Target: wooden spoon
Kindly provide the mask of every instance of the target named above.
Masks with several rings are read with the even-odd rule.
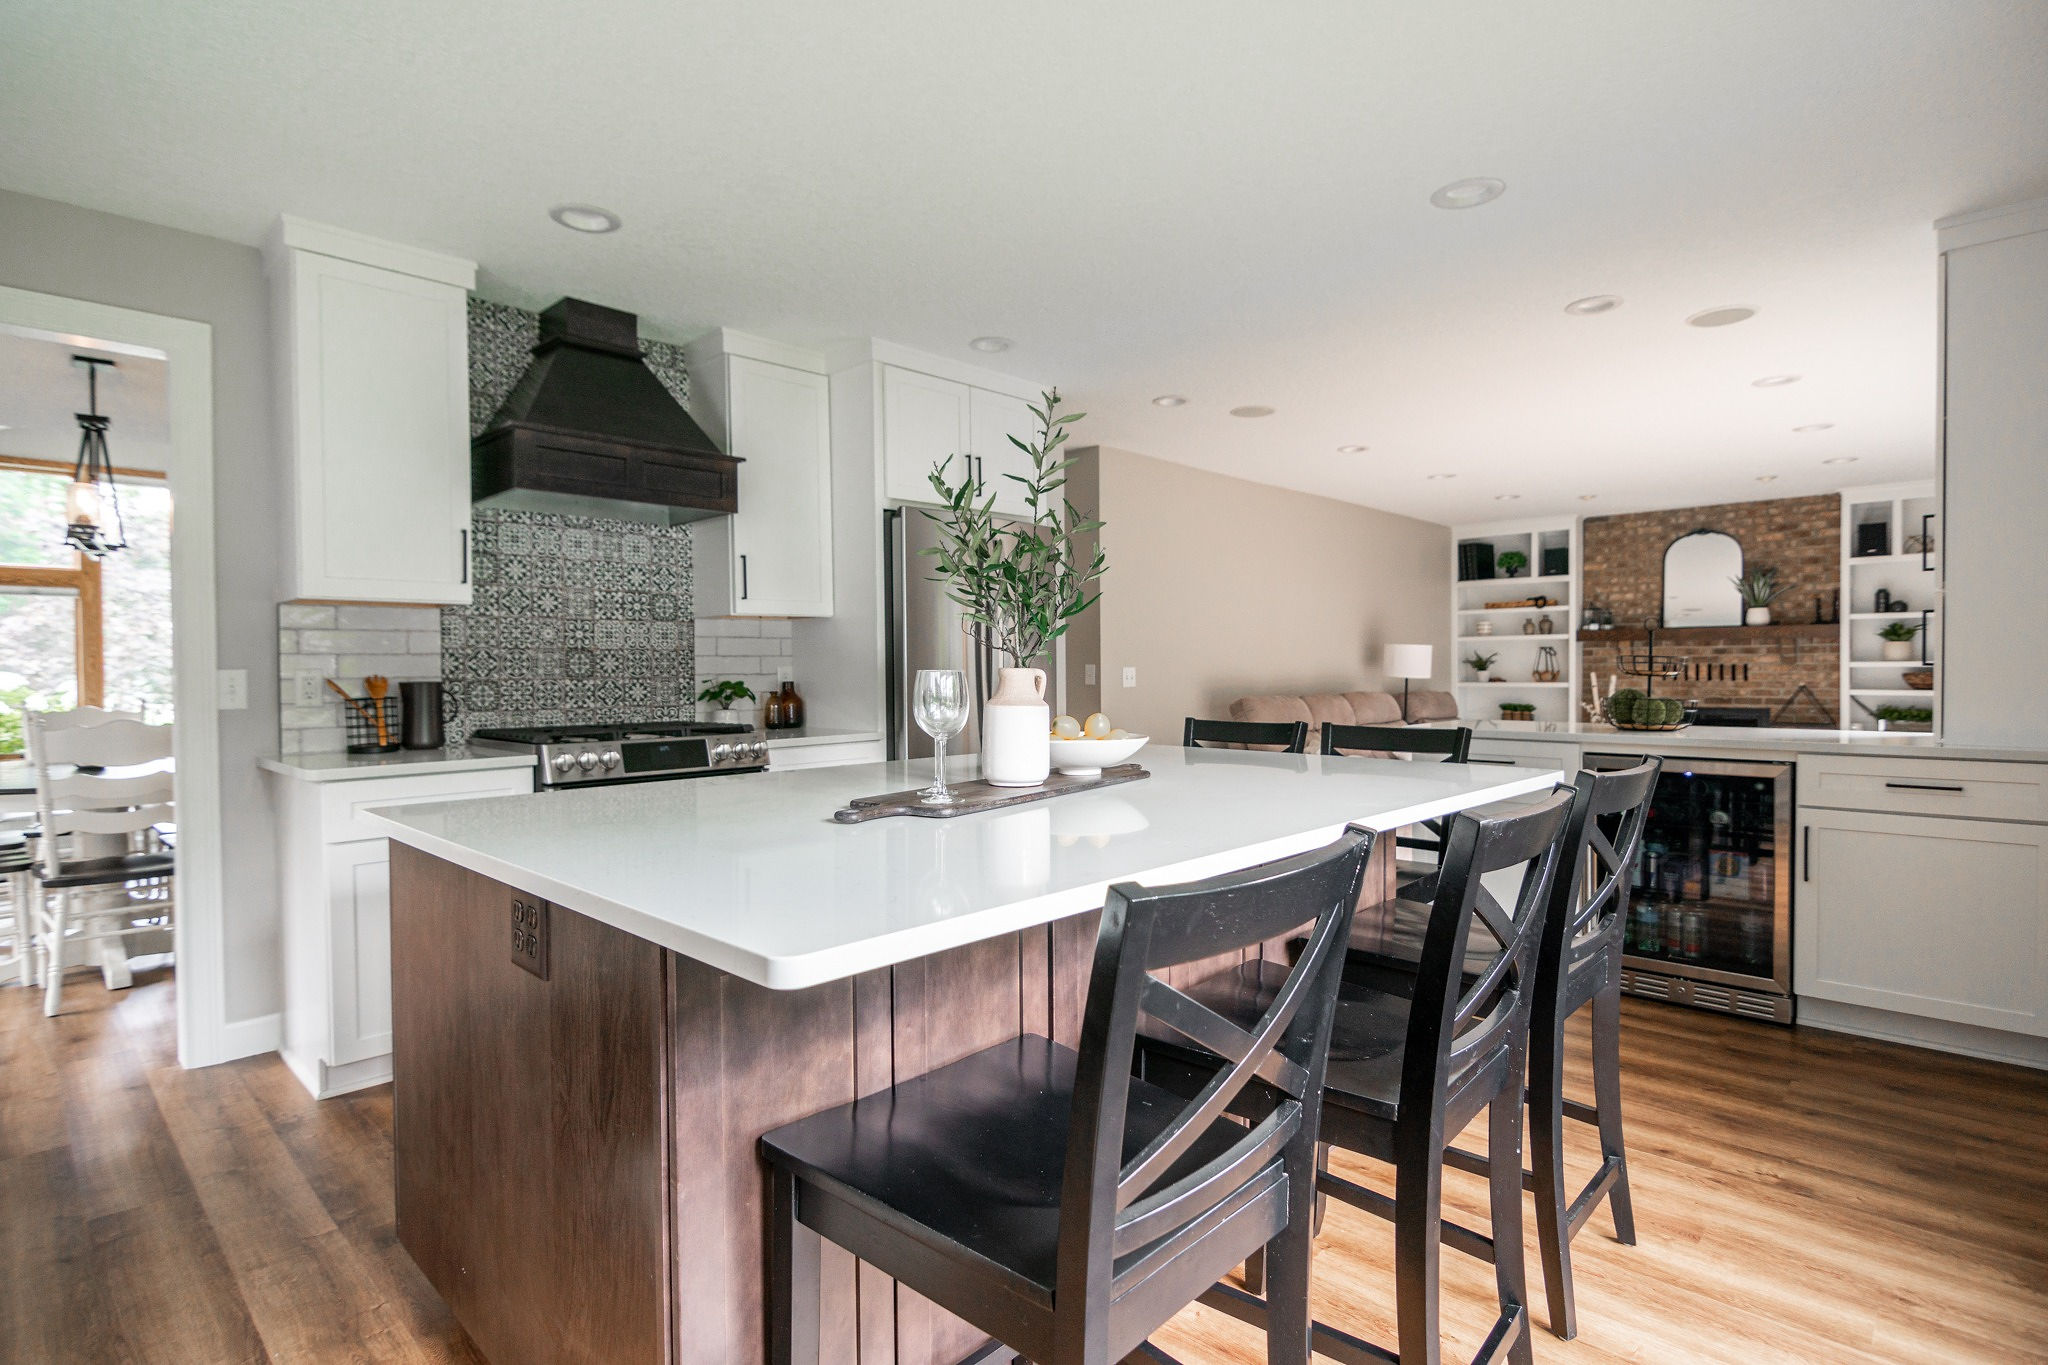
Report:
[[[388,732],[383,703],[389,693],[390,684],[388,678],[381,675],[371,675],[364,678],[365,691],[375,704],[374,722],[376,727],[379,747],[389,746]]]

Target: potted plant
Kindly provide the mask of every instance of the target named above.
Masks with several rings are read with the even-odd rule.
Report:
[[[1498,654],[1484,653],[1476,650],[1463,661],[1474,672],[1474,682],[1484,682],[1488,672],[1498,657]]]
[[[996,515],[994,493],[982,482],[980,460],[961,458],[965,473],[957,484],[948,479],[954,455],[935,465],[928,479],[944,510],[925,513],[939,528],[939,543],[921,552],[936,557],[934,577],[960,607],[974,637],[1006,661],[985,710],[981,743],[982,778],[998,786],[1026,786],[1040,784],[1050,772],[1049,721],[1043,670],[1031,666],[1101,594],[1088,591],[1108,567],[1099,540],[1085,552],[1079,542],[1099,531],[1104,523],[1085,517],[1062,493],[1072,461],[1056,454],[1069,437],[1066,428],[1085,414],[1060,412],[1058,391],[1043,393],[1043,407],[1030,407],[1040,427],[1035,443],[1008,438],[1031,459],[1031,475],[1003,475],[1022,486],[1027,513],[1021,520]]]
[[[1533,722],[1536,710],[1535,704],[1524,702],[1504,702],[1500,704],[1501,717],[1503,721],[1520,722]]]
[[[743,681],[729,679],[708,685],[699,692],[697,700],[713,708],[709,718],[712,722],[729,724],[741,722],[742,717],[736,705],[741,701],[754,701],[756,696]]]
[[[1770,603],[1785,590],[1779,585],[1775,569],[1758,567],[1730,580],[1737,588],[1744,606],[1744,625],[1761,626],[1770,624]]]
[[[1914,642],[1921,629],[1920,622],[1894,622],[1886,624],[1878,633],[1882,643],[1882,656],[1885,661],[1914,661],[1920,654]]]
[[[1528,556],[1522,552],[1510,550],[1502,553],[1496,558],[1496,563],[1505,577],[1514,578],[1529,564]]]

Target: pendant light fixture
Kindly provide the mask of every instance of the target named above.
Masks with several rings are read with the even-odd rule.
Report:
[[[92,559],[101,559],[126,547],[125,530],[106,441],[110,419],[97,411],[97,367],[114,366],[114,360],[76,354],[72,359],[88,368],[89,412],[76,415],[82,434],[74,476],[66,497],[67,526],[64,542]]]

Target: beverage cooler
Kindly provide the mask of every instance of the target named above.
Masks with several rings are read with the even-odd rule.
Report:
[[[1634,877],[1629,919],[1625,929],[1623,988],[1626,993],[1787,1024],[1794,1020],[1790,969],[1793,823],[1793,766],[1786,763],[1667,758],[1653,800]],[[1586,766],[1596,769],[1624,768],[1641,762],[1639,755],[1587,754]]]

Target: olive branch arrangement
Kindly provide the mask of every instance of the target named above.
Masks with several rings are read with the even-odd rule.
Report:
[[[928,478],[945,511],[923,513],[939,527],[940,543],[920,551],[937,559],[933,577],[962,609],[975,637],[1022,668],[1039,658],[1101,594],[1087,591],[1107,571],[1106,559],[1098,541],[1088,562],[1080,560],[1076,539],[1098,532],[1105,523],[1084,517],[1062,491],[1072,462],[1057,455],[1069,436],[1066,428],[1086,414],[1060,413],[1057,389],[1042,394],[1043,405],[1029,408],[1040,427],[1035,444],[1010,435],[1010,442],[1031,458],[1032,475],[1003,474],[1023,487],[1028,516],[1018,521],[996,514],[994,492],[984,483],[975,460],[953,455],[935,465]],[[965,464],[965,476],[956,484],[947,478],[955,458]]]

